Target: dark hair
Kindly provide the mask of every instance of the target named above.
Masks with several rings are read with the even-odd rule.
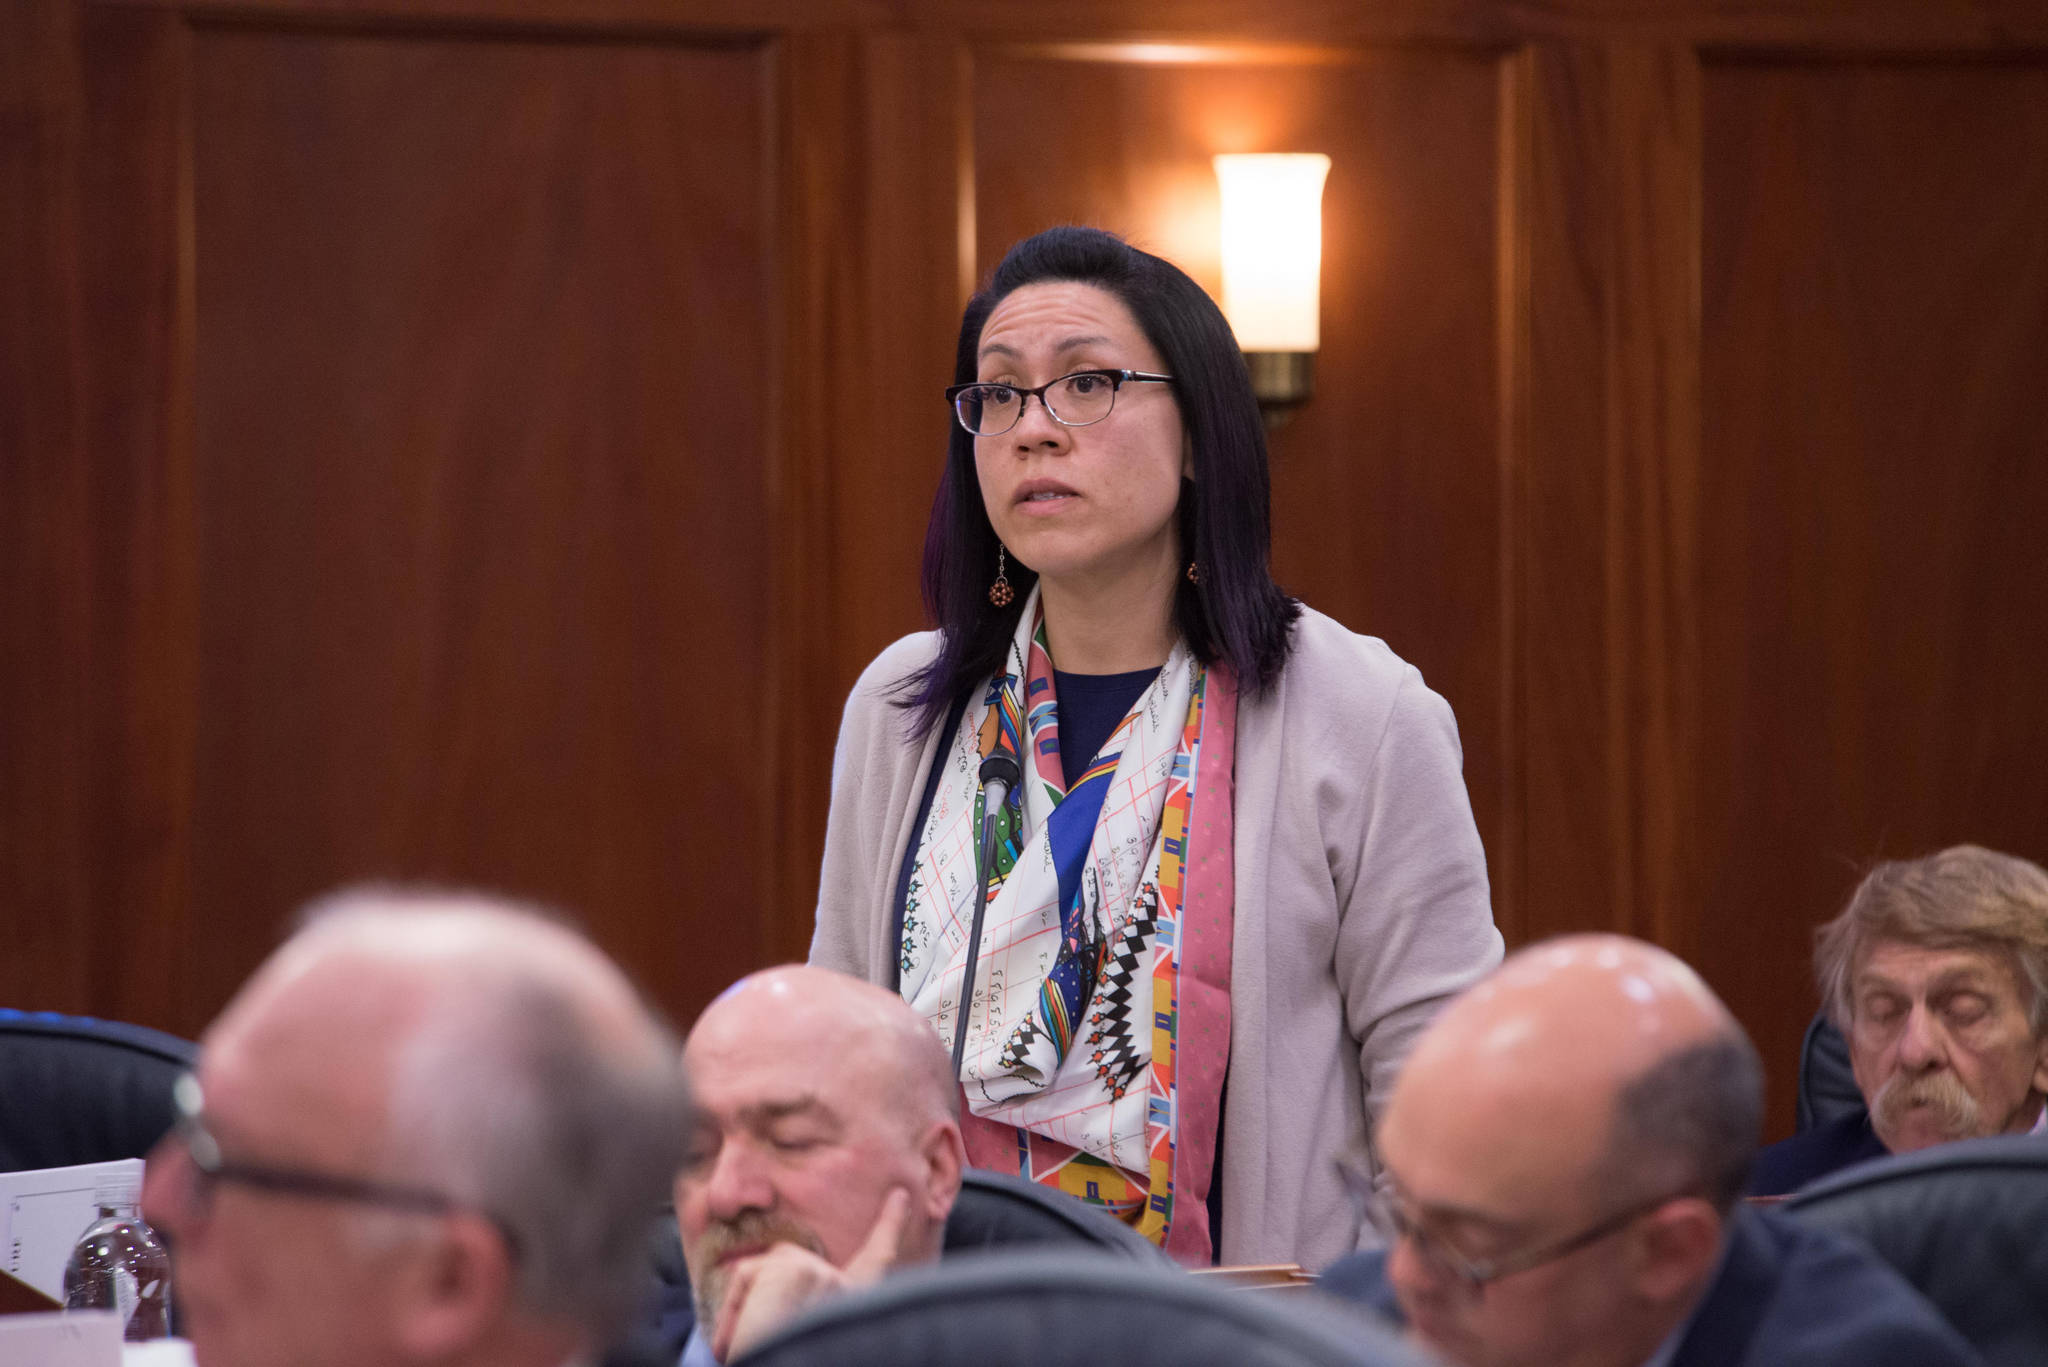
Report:
[[[1083,282],[1113,294],[1127,307],[1175,380],[1171,387],[1192,447],[1194,479],[1183,482],[1177,512],[1181,544],[1200,568],[1200,584],[1179,580],[1173,614],[1176,627],[1200,661],[1227,664],[1245,692],[1255,694],[1271,684],[1284,663],[1299,606],[1269,576],[1270,498],[1264,430],[1242,354],[1218,306],[1179,268],[1100,229],[1065,226],[1049,229],[1014,245],[963,313],[956,356],[955,383],[976,379],[981,332],[996,304],[1019,287],[1049,281]],[[1006,607],[991,606],[987,594],[996,571],[998,544],[981,496],[974,458],[974,438],[948,416],[949,452],[927,530],[921,579],[926,610],[943,635],[938,658],[908,680],[903,704],[916,710],[919,734],[941,724],[951,706],[999,668],[1036,573],[1010,558],[1006,572],[1017,593]]]
[[[1615,1186],[1657,1185],[1644,1196],[1666,1195],[1674,1182],[1696,1182],[1706,1196],[1725,1216],[1747,1188],[1762,1119],[1763,1079],[1761,1064],[1748,1037],[1733,1027],[1713,1039],[1672,1053],[1619,1090],[1614,1105],[1614,1126],[1604,1177]]]

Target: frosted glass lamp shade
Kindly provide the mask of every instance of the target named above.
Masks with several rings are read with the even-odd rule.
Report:
[[[1245,352],[1315,352],[1319,347],[1319,298],[1321,251],[1321,198],[1331,159],[1323,154],[1216,155],[1214,163],[1221,191],[1222,307]]]

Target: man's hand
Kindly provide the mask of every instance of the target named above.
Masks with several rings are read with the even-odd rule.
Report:
[[[794,1244],[778,1243],[763,1252],[738,1261],[732,1269],[711,1342],[713,1356],[723,1364],[746,1352],[800,1311],[832,1295],[874,1283],[895,1266],[901,1256],[900,1242],[908,1219],[912,1196],[899,1186],[890,1192],[867,1239],[842,1269]]]

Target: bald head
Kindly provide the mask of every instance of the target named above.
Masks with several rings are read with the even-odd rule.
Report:
[[[314,1108],[350,1107],[356,1123],[342,1127],[358,1139],[366,1157],[412,1162],[434,1141],[461,1149],[461,1135],[437,1133],[448,1125],[475,1128],[441,1098],[469,1090],[468,1079],[510,1073],[556,1064],[563,1052],[582,1053],[625,1076],[673,1078],[677,1044],[617,966],[580,934],[541,908],[470,892],[365,887],[346,890],[311,904],[301,916],[301,927],[253,976],[204,1038],[208,1057],[232,1062],[247,1057],[269,1086],[293,1087]],[[443,1178],[469,1192],[484,1180],[468,1152],[440,1155]],[[506,1113],[526,1087],[512,1086],[508,1095],[477,1099],[483,1114],[535,1124]],[[289,1064],[316,1055],[331,1061],[324,1071],[305,1073]],[[655,1090],[675,1093],[672,1080]]]
[[[705,1010],[689,1035],[689,1050],[712,1049],[773,1035],[823,1054],[889,1093],[888,1110],[916,1129],[956,1116],[957,1090],[950,1072],[950,1059],[930,1025],[896,994],[848,975],[808,965],[786,965],[755,973],[731,986]]]
[[[1414,1238],[1398,1242],[1387,1265],[1412,1330],[1446,1358],[1465,1367],[1615,1367],[1643,1362],[1684,1317],[1715,1268],[1727,1212],[1745,1183],[1759,1120],[1762,1081],[1753,1050],[1723,1006],[1689,967],[1653,946],[1613,936],[1577,936],[1525,948],[1444,1010],[1408,1059],[1380,1130],[1380,1154],[1411,1222],[1442,1247],[1465,1247],[1510,1266],[1479,1295],[1468,1294]]]
[[[364,887],[309,907],[300,930],[261,967],[205,1036],[201,1073],[208,1113],[230,1155],[430,1192],[503,1234],[503,1301],[475,1322],[529,1325],[537,1353],[559,1359],[563,1343],[603,1343],[639,1296],[646,1232],[688,1139],[691,1115],[675,1042],[619,969],[585,938],[538,909],[476,894]],[[365,1249],[433,1231],[418,1218],[363,1204],[335,1208]],[[278,1320],[310,1337],[321,1317],[305,1308]],[[236,1290],[212,1307],[224,1324],[247,1293]],[[286,1339],[284,1360],[314,1361],[309,1344]],[[509,1361],[519,1356],[504,1341],[492,1341],[483,1355]],[[250,1229],[251,1245],[283,1238],[278,1226]],[[377,1352],[358,1344],[357,1360],[374,1361]],[[235,1362],[239,1355],[223,1351],[208,1361]]]
[[[539,908],[473,893],[374,888],[350,889],[314,903],[302,914],[301,929],[262,965],[206,1034],[209,1054],[292,1047],[314,1035],[331,1050],[338,1039],[355,1062],[408,1073],[455,1037],[487,1036],[524,1004],[570,1019],[597,1042],[638,1063],[660,1063],[672,1055],[673,1042],[620,970],[585,938]]]
[[[435,979],[434,993],[443,1004],[452,1004],[513,979],[544,989],[638,1028],[647,1019],[637,993],[616,965],[558,914],[535,905],[470,891],[366,886],[342,890],[309,904],[300,915],[298,930],[252,978],[249,991],[324,962],[347,959],[380,964],[379,979]]]
[[[1406,1073],[1442,1066],[1457,1068],[1473,1089],[1533,1103],[1569,1088],[1576,1096],[1611,1090],[1672,1053],[1737,1029],[1725,1008],[1689,967],[1658,948],[1622,937],[1586,935],[1549,941],[1521,950],[1445,1009],[1409,1060]]]
[[[1612,935],[1579,935],[1524,948],[1445,1009],[1407,1062],[1393,1101],[1424,1102],[1493,1145],[1505,1142],[1517,1160],[1511,1181],[1574,1181],[1611,1189],[1615,1183],[1681,1185],[1690,1174],[1724,1205],[1739,1193],[1760,1120],[1761,1076],[1749,1043],[1731,1014],[1691,968],[1656,946]]]

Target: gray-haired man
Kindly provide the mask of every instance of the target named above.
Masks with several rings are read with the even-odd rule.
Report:
[[[307,925],[262,967],[205,1035],[202,1068],[179,1089],[184,1121],[149,1160],[145,1214],[175,1240],[178,1309],[201,1367],[427,1364],[557,1367],[608,1343],[645,1285],[645,1234],[688,1141],[692,1121],[674,1043],[616,967],[583,938],[535,912],[479,896],[366,890],[344,894],[312,910]]]
[[[1847,1039],[1852,1071],[1866,1106],[1772,1146],[1759,1155],[1753,1189],[1758,1194],[1786,1193],[1854,1163],[1961,1139],[2048,1131],[2048,871],[2027,860],[1965,844],[1920,859],[1879,863],[1861,882],[1844,910],[1818,933],[1815,970],[1827,1015]]]

